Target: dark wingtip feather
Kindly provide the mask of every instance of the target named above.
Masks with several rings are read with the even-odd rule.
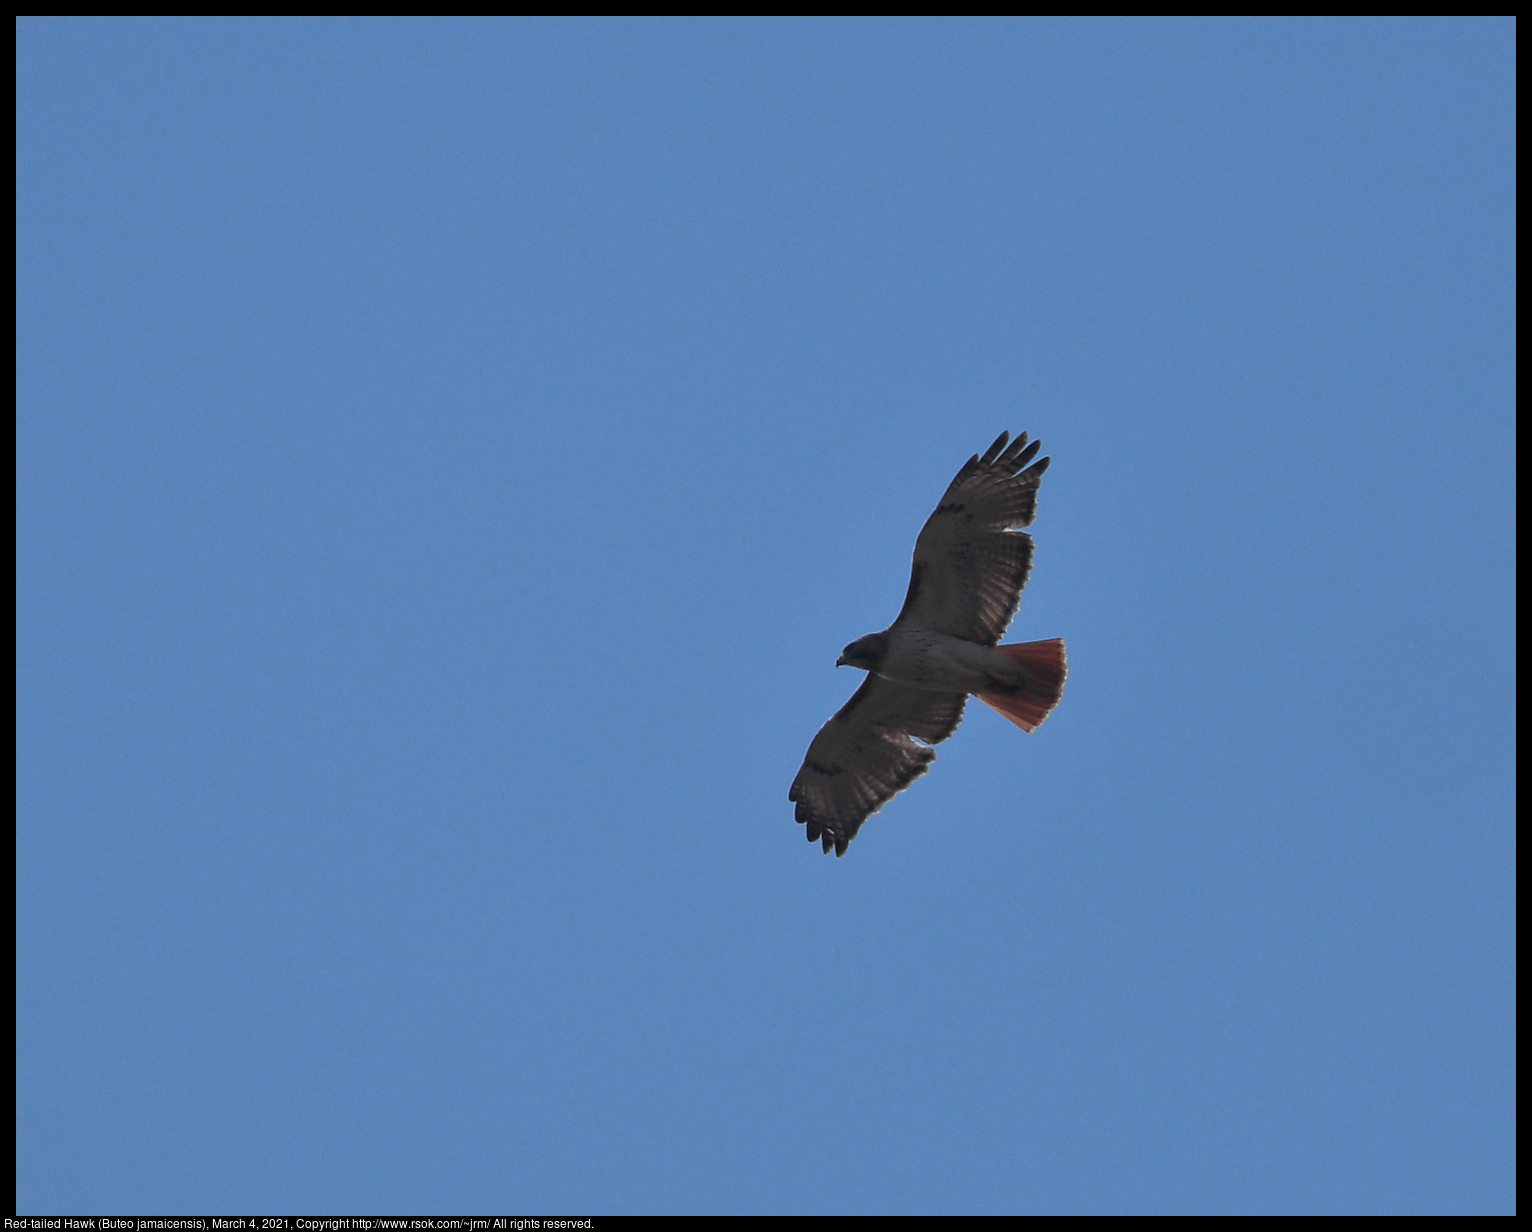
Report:
[[[1036,455],[1040,448],[1040,441],[1033,441],[1030,445],[1014,457],[1011,461],[1013,471],[1022,469]]]
[[[1014,469],[1018,458],[1027,445],[1028,437],[1027,432],[1022,432],[1001,455],[998,461],[998,466]]]
[[[981,458],[980,465],[986,467],[992,465],[1002,452],[1009,438],[1008,430],[1002,432]]]

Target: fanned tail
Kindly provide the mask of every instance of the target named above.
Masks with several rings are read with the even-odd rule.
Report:
[[[1001,645],[994,648],[1025,668],[1027,677],[1025,684],[1015,690],[1003,693],[981,693],[976,695],[982,701],[1028,732],[1034,732],[1060,700],[1067,671],[1064,643],[1062,639],[1055,638],[1038,641]]]

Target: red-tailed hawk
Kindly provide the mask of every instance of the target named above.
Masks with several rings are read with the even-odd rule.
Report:
[[[1022,529],[1033,521],[1038,486],[1050,460],[1047,456],[1028,466],[1040,447],[1024,433],[1007,448],[1009,433],[1003,431],[982,457],[974,454],[958,473],[917,538],[908,592],[897,618],[887,630],[862,637],[847,646],[836,663],[867,669],[868,679],[816,735],[788,795],[809,838],[841,856],[865,819],[929,768],[936,755],[932,747],[956,730],[970,692],[1030,733],[1059,702],[1067,669],[1062,639],[997,645],[1017,609],[1030,569],[1034,543]]]

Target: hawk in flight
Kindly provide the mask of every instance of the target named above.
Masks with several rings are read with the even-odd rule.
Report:
[[[1062,639],[997,645],[1017,609],[1030,569],[1034,543],[1023,530],[1033,522],[1038,486],[1050,459],[1032,460],[1040,448],[1024,433],[1008,446],[1009,433],[1004,431],[982,456],[973,455],[957,474],[917,538],[908,592],[898,616],[888,629],[861,637],[846,646],[836,663],[865,669],[869,674],[855,694],[819,731],[788,794],[809,840],[841,856],[865,819],[929,768],[936,755],[933,748],[956,730],[970,692],[1029,733],[1041,724],[1060,699],[1067,667]]]

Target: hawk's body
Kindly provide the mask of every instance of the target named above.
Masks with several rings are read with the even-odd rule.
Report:
[[[960,470],[918,537],[906,600],[893,626],[849,644],[837,663],[865,668],[870,674],[855,694],[819,731],[789,794],[810,839],[841,855],[863,821],[928,768],[936,756],[931,746],[947,738],[960,722],[968,694],[975,694],[1027,731],[1035,729],[1059,700],[1065,672],[1062,640],[996,645],[1016,610],[1030,569],[1033,544],[1023,530],[1033,519],[1038,485],[1050,459],[1027,466],[1039,448],[1023,434],[1007,449],[1004,432],[982,457],[976,455]]]
[[[1025,671],[1002,651],[944,633],[921,629],[895,629],[890,630],[886,652],[875,670],[879,677],[929,691],[966,694],[1011,689],[1025,684]]]

